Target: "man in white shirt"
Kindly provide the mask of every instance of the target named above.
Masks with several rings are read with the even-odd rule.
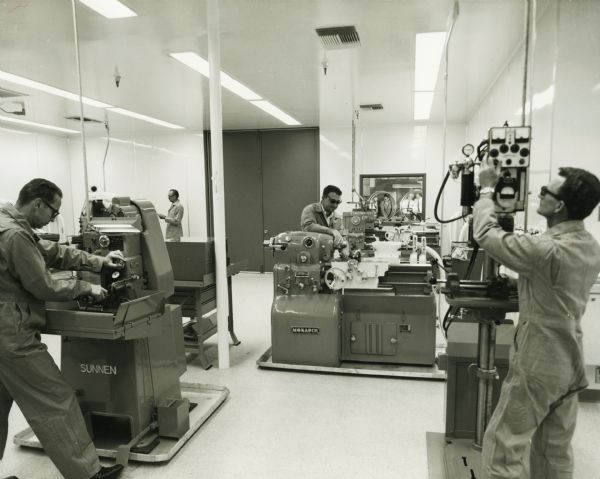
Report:
[[[179,242],[183,234],[182,220],[184,212],[184,208],[179,201],[179,194],[177,190],[171,189],[168,194],[168,200],[172,203],[168,211],[167,215],[161,214],[157,215],[162,219],[164,219],[167,224],[166,233],[165,237],[166,241],[172,241]]]

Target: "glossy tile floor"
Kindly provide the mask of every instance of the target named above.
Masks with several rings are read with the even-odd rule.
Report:
[[[235,330],[242,343],[230,349],[231,368],[227,370],[212,369],[205,371],[191,361],[182,380],[226,386],[231,391],[230,398],[168,464],[132,463],[121,477],[128,479],[188,478],[227,479],[235,478],[258,479],[368,479],[428,479],[425,431],[440,432],[444,431],[444,381],[375,378],[280,371],[258,369],[255,361],[270,345],[270,308],[272,296],[272,276],[244,273],[235,276],[233,285]],[[600,479],[600,403],[582,403],[574,445],[576,460],[575,479]],[[53,479],[62,477],[42,452],[15,446],[10,439],[0,469],[0,478],[14,473],[22,479]],[[18,408],[13,407],[10,420],[10,437],[27,426]],[[57,337],[45,337],[54,355],[58,350]],[[216,338],[211,338],[210,358],[216,360]]]

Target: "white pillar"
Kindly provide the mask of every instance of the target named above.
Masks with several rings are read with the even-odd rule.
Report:
[[[224,192],[223,165],[222,118],[220,72],[220,50],[219,9],[218,0],[209,0],[207,4],[208,22],[208,56],[210,73],[209,77],[210,115],[212,179],[214,236],[216,267],[218,354],[219,369],[229,369],[228,314],[229,316],[228,299],[226,253],[225,215]]]

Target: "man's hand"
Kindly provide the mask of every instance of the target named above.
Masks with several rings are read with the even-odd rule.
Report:
[[[164,214],[158,214],[158,216],[159,218],[164,220],[166,217],[166,215]]]
[[[118,269],[124,269],[124,257],[122,251],[116,250],[108,253],[104,258],[103,264],[103,268]]]
[[[494,164],[494,160],[487,158],[482,161],[479,172],[479,182],[481,188],[490,187],[494,188],[500,176],[500,163],[496,167]]]
[[[107,290],[102,287],[101,285],[93,284],[91,286],[92,289],[88,296],[91,296],[95,302],[99,302],[103,301],[106,297],[107,293]]]
[[[334,247],[338,247],[342,245],[344,241],[342,236],[340,232],[337,230],[333,228],[329,229],[331,230],[334,242]]]

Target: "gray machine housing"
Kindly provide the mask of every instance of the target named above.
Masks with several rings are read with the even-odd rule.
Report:
[[[271,316],[272,359],[274,363],[325,366],[339,366],[342,361],[398,364],[433,365],[435,358],[436,305],[428,279],[429,265],[396,265],[382,278],[379,287],[372,289],[350,289],[331,291],[325,284],[324,278],[334,256],[333,239],[329,235],[299,231],[282,233],[273,239],[275,265],[273,270],[274,294]],[[349,238],[355,246],[364,247],[365,243],[356,233]],[[366,223],[363,213],[359,218],[361,223]]]
[[[148,201],[117,197],[108,207],[99,200],[93,200],[90,210],[94,216],[88,218],[86,213],[82,214],[79,247],[96,254],[105,255],[112,250],[122,250],[125,257],[124,269],[113,274],[85,273],[85,279],[99,283],[109,291],[106,301],[100,304],[72,303],[47,303],[45,333],[62,335],[61,361],[63,374],[76,393],[91,435],[97,445],[110,438],[120,444],[141,442],[149,434],[155,438],[150,442],[156,444],[159,436],[181,438],[189,428],[189,403],[182,398],[179,378],[186,369],[180,306],[166,305],[165,299],[173,294],[173,274],[156,212]]]

